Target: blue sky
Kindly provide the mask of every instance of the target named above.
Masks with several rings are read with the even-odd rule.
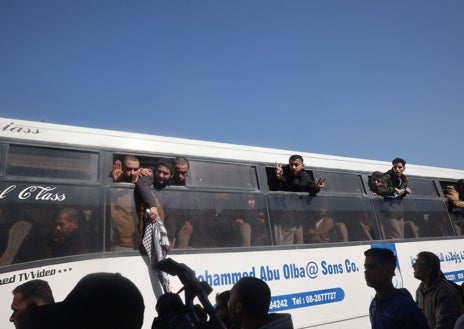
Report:
[[[0,115],[4,117],[206,140],[388,161],[399,155],[410,163],[464,169],[463,135],[464,113],[464,1],[398,0],[294,0],[210,0],[139,0],[135,1],[107,0],[5,0],[0,2]]]

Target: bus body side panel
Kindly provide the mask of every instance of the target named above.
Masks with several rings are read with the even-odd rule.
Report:
[[[370,328],[368,313],[369,304],[375,293],[373,289],[366,286],[363,271],[364,251],[373,246],[391,248],[397,253],[399,262],[394,279],[395,287],[406,287],[414,297],[419,281],[413,278],[412,263],[419,251],[428,250],[440,255],[442,269],[446,276],[459,282],[464,280],[464,271],[462,264],[464,257],[464,239],[453,239],[444,244],[440,241],[423,241],[321,248],[308,248],[280,250],[274,250],[189,254],[172,254],[171,257],[178,262],[185,263],[194,270],[198,279],[209,283],[214,288],[208,299],[214,304],[215,294],[229,289],[240,277],[253,275],[264,280],[270,285],[272,293],[271,312],[291,312],[295,328],[353,328],[354,324],[359,328]],[[0,274],[0,309],[0,324],[3,329],[13,325],[9,321],[9,308],[14,287],[30,279],[37,278],[47,280],[51,286],[57,301],[62,301],[75,284],[86,274],[96,272],[118,272],[135,282],[143,294],[146,306],[144,328],[149,329],[154,318],[156,301],[147,268],[141,256],[115,257],[108,254],[87,260],[58,259],[43,261],[44,265],[7,272]],[[182,288],[177,277],[170,277],[174,292]]]

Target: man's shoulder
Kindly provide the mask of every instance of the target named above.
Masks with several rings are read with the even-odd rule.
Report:
[[[400,307],[400,308],[409,306],[411,304],[415,304],[414,300],[410,293],[407,289],[403,288],[400,288],[396,289],[396,288],[387,294],[380,297],[375,297],[373,301],[376,300],[376,303],[392,305],[389,307]]]
[[[290,314],[288,313],[270,313],[267,317],[266,322],[257,329],[293,329],[293,322]]]
[[[458,294],[458,291],[459,287],[457,284],[457,288],[454,287],[452,282],[451,282],[444,278],[442,278],[435,281],[433,287],[437,288],[436,289],[441,291],[441,293],[446,294]]]

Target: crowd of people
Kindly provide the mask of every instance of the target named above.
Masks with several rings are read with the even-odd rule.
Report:
[[[39,279],[30,280],[13,289],[12,312],[10,319],[17,329],[41,329],[45,328],[78,329],[140,329],[144,321],[152,321],[152,329],[180,328],[186,308],[178,293],[165,293],[159,297],[156,306],[157,316],[153,319],[144,319],[144,300],[139,290],[133,282],[117,273],[94,273],[84,276],[62,302],[55,302],[51,288],[46,281]],[[464,329],[463,287],[448,281],[441,270],[438,255],[428,251],[419,252],[413,265],[415,278],[420,281],[414,298],[406,288],[396,288],[393,283],[397,261],[394,251],[387,248],[372,248],[365,251],[364,273],[367,286],[375,289],[375,295],[368,308],[372,329],[427,329]],[[290,313],[269,313],[271,298],[271,290],[265,281],[255,277],[243,277],[235,283],[231,289],[217,294],[215,309],[216,315],[225,329],[293,329],[293,324]],[[194,306],[195,322],[207,324],[210,318],[200,304]]]
[[[419,329],[423,328],[438,329],[464,329],[464,310],[463,305],[464,287],[456,285],[445,278],[440,268],[440,261],[437,255],[428,251],[423,251],[419,253],[413,266],[414,270],[414,277],[420,281],[414,299],[406,288],[395,288],[392,281],[395,272],[397,261],[395,253],[391,249],[377,248],[371,248],[365,252],[365,264],[364,262],[366,284],[374,289],[376,293],[369,307],[369,312],[372,329],[386,329],[390,328]]]
[[[159,297],[156,306],[157,316],[152,320],[144,318],[145,305],[142,295],[137,287],[132,281],[118,273],[106,273],[100,272],[86,275],[80,280],[62,302],[55,302],[51,288],[46,281],[39,279],[34,279],[20,285],[13,290],[12,313],[10,321],[18,329],[140,329],[145,321],[152,321],[152,329],[189,328],[221,328],[208,326],[208,315],[200,304],[194,305],[195,319],[185,320],[186,307],[178,294],[172,293],[165,293]],[[260,279],[253,277],[244,277],[235,283],[231,290],[217,295],[216,313],[223,328],[246,329],[294,329],[290,314],[268,314],[271,300],[271,291],[267,283]]]

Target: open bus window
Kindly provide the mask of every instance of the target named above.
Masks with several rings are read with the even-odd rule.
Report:
[[[362,181],[360,175],[356,174],[346,173],[337,173],[328,171],[312,170],[305,170],[314,182],[321,178],[325,178],[325,185],[321,192],[324,193],[338,193],[363,194],[364,192]],[[278,185],[275,172],[275,167],[266,167],[266,174],[267,176],[269,189],[272,191],[278,191]]]
[[[457,181],[440,181],[440,187],[442,190],[445,197],[444,201],[445,203],[453,223],[457,235],[464,235],[464,199],[462,196],[462,192],[460,192],[456,185]]]
[[[46,177],[51,178],[80,180],[96,182],[98,178],[98,153],[93,152],[75,151],[49,148],[33,147],[18,145],[10,145],[7,156],[6,163],[6,174],[13,176]]]
[[[276,176],[276,168],[274,167],[266,167],[266,173],[268,184],[269,190],[274,191],[278,191],[280,190],[278,186],[279,186]],[[315,180],[315,178],[312,171],[310,170],[306,170],[305,168],[305,172],[309,175],[312,180]]]
[[[138,159],[140,164],[140,168],[145,168],[150,169],[153,173],[154,167],[155,169],[157,162],[162,158],[158,157],[150,157],[133,155],[131,156],[134,156]],[[111,168],[109,168],[109,178],[110,176],[113,181],[114,183],[113,173],[114,163],[115,165],[116,161],[120,161],[121,163],[121,169],[124,170],[124,157],[130,154],[114,154],[113,156],[113,160]],[[117,182],[123,183],[127,183],[126,177],[122,176]]]

